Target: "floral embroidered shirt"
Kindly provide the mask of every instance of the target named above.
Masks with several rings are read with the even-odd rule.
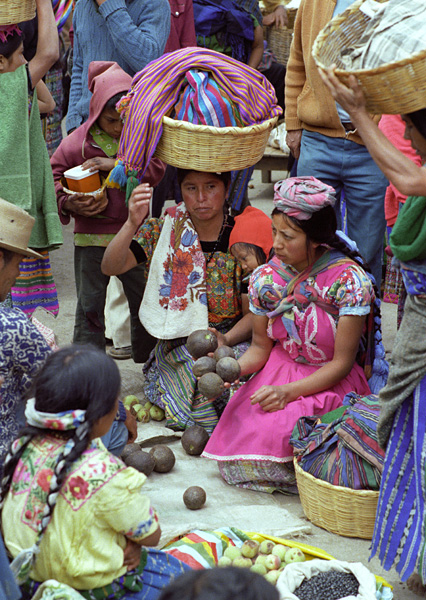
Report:
[[[123,562],[123,551],[126,545],[126,538],[139,542],[156,531],[159,525],[157,516],[147,496],[140,493],[146,477],[107,451],[100,439],[96,439],[70,468],[59,493],[54,511],[41,542],[40,550],[30,577],[37,581],[56,579],[76,589],[87,590],[106,585],[126,572]],[[16,468],[11,486],[6,498],[2,514],[2,526],[5,545],[14,558],[22,549],[30,548],[35,542],[41,514],[46,504],[46,497],[55,464],[65,442],[63,438],[53,435],[33,439],[25,450]]]

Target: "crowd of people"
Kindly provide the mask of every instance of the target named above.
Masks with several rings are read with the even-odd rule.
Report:
[[[165,411],[167,428],[181,432],[196,423],[210,435],[201,459],[213,459],[227,484],[262,492],[297,493],[291,437],[301,417],[322,417],[340,408],[347,394],[376,397],[381,409],[375,435],[385,454],[372,548],[386,570],[394,566],[413,591],[426,596],[426,568],[424,527],[426,432],[425,424],[426,244],[426,107],[394,117],[368,114],[364,92],[353,75],[344,85],[334,68],[318,68],[311,53],[313,41],[328,22],[348,8],[352,0],[300,0],[288,64],[279,64],[263,40],[263,26],[286,26],[285,1],[229,0],[160,0],[153,6],[138,0],[37,0],[34,20],[0,27],[0,600],[40,597],[46,583],[55,579],[63,598],[150,600],[173,598],[277,598],[276,590],[256,574],[230,568],[200,574],[159,546],[161,530],[157,513],[142,490],[146,477],[119,459],[125,445],[137,439],[137,423],[121,401],[118,359],[131,357],[143,369],[145,398]],[[247,189],[255,165],[235,166],[231,155],[226,172],[212,161],[204,170],[186,164],[178,154],[167,164],[154,155],[165,114],[175,120],[217,127],[246,127],[283,117],[294,164],[291,176],[275,183],[268,214],[249,205]],[[62,244],[62,226],[74,222],[74,268],[76,307],[72,344],[59,348],[33,316],[38,306],[58,315],[58,301],[49,254]],[[219,396],[207,398],[199,391],[187,338],[196,329],[210,330],[220,346],[230,346],[242,372]],[[399,329],[388,366],[381,339],[380,302],[385,244],[401,280]],[[85,172],[99,174],[99,189],[88,193],[70,191],[65,172],[80,165]],[[121,340],[106,351],[106,320]]]

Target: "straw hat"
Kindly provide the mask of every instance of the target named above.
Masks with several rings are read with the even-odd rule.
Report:
[[[0,247],[26,256],[30,256],[38,258],[44,258],[40,254],[28,248],[28,245],[35,219],[22,209],[17,207],[10,203],[0,198]]]

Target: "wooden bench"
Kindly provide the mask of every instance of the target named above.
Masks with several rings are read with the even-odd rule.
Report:
[[[254,168],[261,171],[261,183],[271,183],[271,171],[288,171],[288,163],[289,155],[286,154],[280,149],[267,146],[261,160],[256,164]]]

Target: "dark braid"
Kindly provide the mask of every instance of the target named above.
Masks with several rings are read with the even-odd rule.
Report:
[[[55,435],[59,434],[67,440],[57,460],[51,480],[41,524],[41,534],[43,534],[52,516],[58,494],[71,466],[87,448],[90,442],[92,428],[96,421],[113,410],[120,387],[120,376],[118,368],[112,359],[103,352],[92,346],[74,345],[51,354],[36,378],[33,388],[35,399],[35,409],[41,412],[56,413],[78,409],[86,411],[84,421],[75,429],[65,432],[55,431]],[[30,442],[36,437],[45,437],[51,430],[29,426],[20,432],[21,446],[14,452],[9,452],[6,458],[0,494],[0,503],[3,502],[9,490],[17,463]]]

